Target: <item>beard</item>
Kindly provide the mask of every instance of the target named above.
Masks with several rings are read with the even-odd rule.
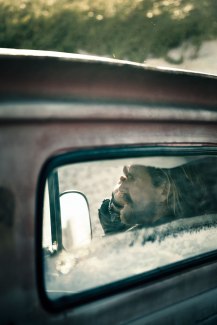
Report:
[[[155,202],[150,202],[148,203],[144,206],[140,207],[139,204],[135,204],[131,199],[131,202],[129,201],[125,204],[123,208],[120,212],[120,216],[121,222],[127,225],[131,225],[132,226],[137,224],[145,226],[151,226],[154,221],[156,214],[156,210],[157,210]]]

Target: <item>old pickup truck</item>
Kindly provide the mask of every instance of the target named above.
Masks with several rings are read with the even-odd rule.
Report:
[[[50,52],[1,49],[0,54],[0,220],[0,289],[0,324],[149,324],[216,324],[217,320],[217,150],[217,80],[215,76],[182,71],[149,68],[141,64],[96,57]],[[132,203],[127,185],[135,180],[129,172],[131,167],[125,167],[123,176],[123,166],[138,166],[161,171],[167,179],[167,199],[159,201],[165,207],[173,197],[173,217],[160,220],[166,221],[144,224],[136,219],[136,213],[125,213]],[[119,188],[125,184],[125,203],[112,215],[112,194],[120,176]],[[152,200],[148,210],[150,219],[159,203],[156,195],[152,195]],[[146,202],[152,188],[150,184],[146,189]],[[130,222],[125,222],[126,216],[131,217]],[[177,211],[189,211],[184,213],[177,215]],[[184,203],[188,210],[183,209]],[[185,179],[187,185],[182,185]]]

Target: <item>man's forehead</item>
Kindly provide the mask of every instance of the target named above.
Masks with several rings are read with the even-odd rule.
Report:
[[[147,171],[147,167],[146,166],[138,165],[132,165],[128,166],[128,172],[135,175],[144,175],[148,173]]]

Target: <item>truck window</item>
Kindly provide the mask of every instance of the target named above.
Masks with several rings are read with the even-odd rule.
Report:
[[[54,301],[64,296],[76,297],[86,292],[133,278],[165,266],[175,263],[215,250],[217,246],[217,156],[207,154],[193,155],[173,155],[167,156],[155,156],[101,159],[97,159],[89,161],[81,161],[59,166],[50,171],[46,184],[44,202],[43,235],[42,242],[43,250],[45,290],[49,299]],[[55,193],[50,185],[52,179],[56,181]],[[52,197],[56,196],[56,201]]]

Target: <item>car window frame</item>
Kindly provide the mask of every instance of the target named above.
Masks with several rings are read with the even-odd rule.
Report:
[[[146,272],[123,279],[78,293],[65,296],[52,301],[48,296],[45,289],[42,243],[43,225],[43,212],[44,192],[46,181],[51,172],[55,169],[69,164],[113,159],[149,157],[160,156],[202,156],[206,155],[208,156],[217,155],[217,146],[197,145],[183,145],[165,144],[167,145],[152,146],[148,145],[138,146],[114,146],[79,149],[61,154],[55,155],[47,160],[42,167],[39,177],[37,187],[36,210],[37,221],[36,224],[36,267],[38,292],[41,302],[45,309],[53,313],[57,313],[110,296],[135,288],[153,283],[157,281],[161,281],[167,277],[171,277],[183,272],[212,262],[217,261],[217,249],[209,252],[198,255]]]

